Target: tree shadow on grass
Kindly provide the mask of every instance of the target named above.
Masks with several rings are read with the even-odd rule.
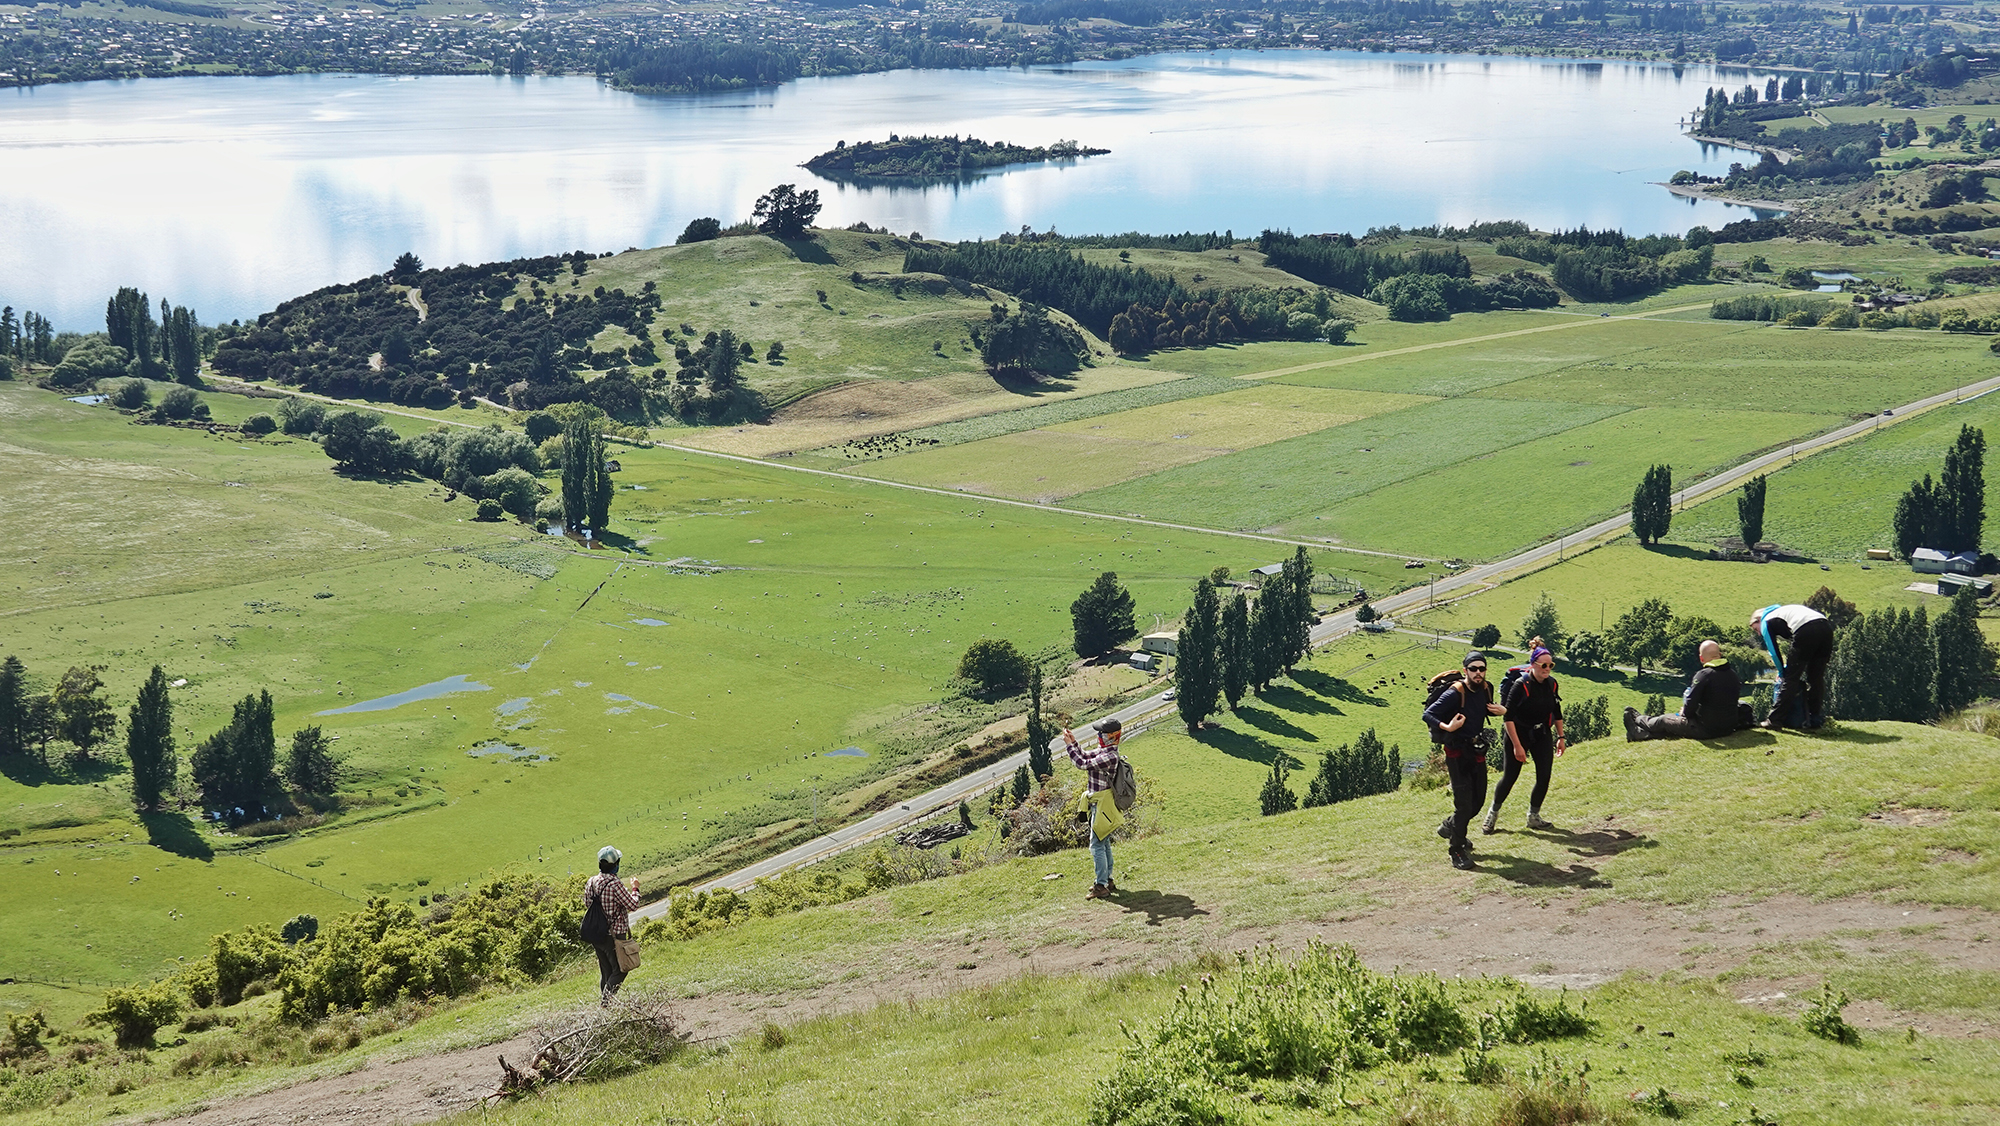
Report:
[[[1271,685],[1258,697],[1261,701],[1294,713],[1326,715],[1338,715],[1343,714],[1340,710],[1315,696],[1286,685]]]
[[[1376,707],[1388,707],[1388,702],[1365,693],[1353,683],[1314,669],[1298,668],[1289,676],[1292,680],[1320,696],[1346,703]]]
[[[827,248],[816,239],[809,237],[796,239],[778,239],[799,261],[827,265],[837,264]]]
[[[199,829],[184,812],[149,812],[138,815],[148,831],[151,845],[181,856],[206,862],[213,859],[213,850],[203,837]]]
[[[61,785],[81,785],[99,782],[126,772],[128,768],[112,761],[58,757],[52,763],[30,753],[0,758],[0,775],[22,786]]]
[[[1298,767],[1304,764],[1294,756],[1257,736],[1221,727],[1204,727],[1195,737],[1197,742],[1233,757],[1269,767],[1277,756],[1282,755],[1289,766]]]
[[[608,531],[597,537],[598,541],[614,549],[641,556],[645,556],[650,554],[649,550],[630,537],[619,533]]]
[[[1272,735],[1304,742],[1318,742],[1318,737],[1274,712],[1246,705],[1239,706],[1235,714],[1238,719]]]
[[[1146,914],[1145,925],[1158,927],[1167,919],[1186,920],[1211,914],[1197,906],[1191,898],[1185,895],[1164,893],[1157,890],[1121,890],[1111,895],[1112,902],[1129,914]]]

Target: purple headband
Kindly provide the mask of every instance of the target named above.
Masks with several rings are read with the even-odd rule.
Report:
[[[1538,661],[1545,656],[1553,657],[1551,651],[1545,647],[1537,647],[1531,651],[1530,662],[1532,664]]]

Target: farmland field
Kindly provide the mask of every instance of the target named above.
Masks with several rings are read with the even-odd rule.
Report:
[[[967,501],[669,451],[625,451],[611,533],[629,549],[586,553],[516,526],[477,524],[432,486],[340,479],[317,447],[298,441],[226,442],[197,431],[145,426],[23,386],[0,384],[8,424],[6,500],[96,518],[134,538],[120,551],[39,525],[17,544],[16,582],[2,605],[11,651],[44,679],[73,664],[98,664],[120,713],[152,663],[188,683],[175,693],[182,762],[245,692],[272,691],[281,743],[299,725],[323,724],[349,762],[341,818],[250,853],[181,814],[133,816],[119,749],[83,771],[17,771],[0,782],[0,829],[12,829],[0,893],[45,905],[0,919],[6,971],[115,980],[149,972],[158,958],[198,950],[215,930],[384,894],[413,900],[511,861],[570,869],[613,835],[644,870],[663,868],[761,825],[794,823],[856,782],[928,752],[951,729],[930,716],[961,652],[979,636],[1006,636],[1029,652],[1059,651],[1068,641],[1067,603],[1102,570],[1118,570],[1144,615],[1180,613],[1190,575],[1268,563],[1282,548]],[[462,675],[466,690],[376,710],[322,714]],[[102,922],[105,935],[84,948],[59,936],[84,915]],[[1322,570],[1380,562],[1345,555]],[[851,745],[868,757],[823,757]]]
[[[1255,387],[1078,420],[963,445],[903,455],[869,468],[870,476],[1026,499],[1051,500],[1143,476],[1163,469],[1324,430],[1426,401],[1423,397],[1303,388]]]

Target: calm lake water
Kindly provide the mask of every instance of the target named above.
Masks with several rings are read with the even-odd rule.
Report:
[[[1765,80],[1742,69],[1465,56],[1248,51],[1174,55],[1030,70],[919,71],[800,81],[776,89],[721,95],[635,97],[590,79],[322,76],[151,80],[19,88],[0,93],[0,302],[44,312],[66,329],[99,326],[108,294],[125,284],[194,308],[207,321],[247,317],[322,285],[381,271],[404,249],[433,265],[666,243],[693,217],[743,218],[758,194],[783,181],[821,189],[824,226],[866,221],[939,238],[987,237],[1025,225],[1074,232],[1289,228],[1304,232],[1517,217],[1543,228],[1584,224],[1655,233],[1748,217],[1748,210],[1674,197],[1656,184],[1682,168],[1715,174],[1745,154],[1696,144],[1676,126],[1709,87]],[[918,189],[860,188],[824,182],[796,165],[841,140],[881,139],[891,132],[965,134],[1032,145],[1070,138],[1114,151],[1070,165],[1020,168],[963,184]]]

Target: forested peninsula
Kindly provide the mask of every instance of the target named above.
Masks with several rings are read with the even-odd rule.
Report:
[[[900,137],[892,133],[886,142],[863,141],[851,146],[841,140],[834,149],[814,157],[803,166],[828,179],[883,179],[940,180],[957,178],[985,169],[1107,154],[1111,150],[1084,146],[1073,140],[1060,140],[1049,146],[1028,147],[1002,142],[989,142],[971,137]]]

